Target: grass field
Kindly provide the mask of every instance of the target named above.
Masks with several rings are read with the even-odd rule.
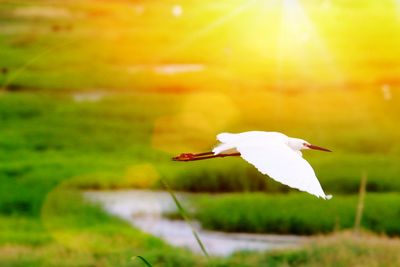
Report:
[[[76,103],[70,94],[58,94],[6,93],[0,97],[0,112],[2,120],[2,129],[0,142],[2,163],[0,170],[1,187],[3,199],[0,205],[0,210],[8,214],[15,213],[35,214],[40,208],[41,200],[48,190],[61,181],[74,177],[73,182],[80,188],[92,188],[105,189],[123,187],[159,187],[158,178],[164,178],[177,190],[204,191],[238,191],[261,190],[268,192],[286,192],[288,188],[262,176],[252,167],[238,159],[227,159],[189,164],[172,162],[170,158],[174,150],[189,151],[192,142],[185,142],[193,138],[195,143],[204,143],[205,149],[210,149],[215,142],[212,133],[202,136],[200,141],[194,136],[205,132],[182,134],[179,125],[162,125],[168,128],[169,132],[157,131],[153,125],[160,121],[161,114],[174,114],[182,99],[180,95],[168,94],[168,102],[160,107],[166,96],[158,94],[119,94],[106,97],[102,101],[94,103]],[[308,131],[306,126],[312,124],[304,118],[304,127],[298,127],[299,135],[307,135],[318,144],[326,144],[337,152],[330,154],[315,152],[305,152],[305,156],[312,163],[326,191],[330,193],[357,193],[361,174],[364,170],[368,175],[368,191],[383,192],[395,192],[400,190],[399,167],[396,163],[399,158],[394,136],[390,137],[391,132],[387,129],[387,141],[393,140],[389,150],[380,150],[382,140],[372,134],[374,128],[372,123],[365,124],[364,129],[358,129],[369,142],[368,152],[364,147],[352,148],[353,144],[359,142],[357,135],[353,137],[342,137],[339,131],[335,132],[326,125],[324,129],[320,126],[316,132]],[[158,147],[157,139],[163,141],[168,147]],[[333,132],[323,137],[318,134],[322,132]],[[22,192],[15,196],[14,191]]]
[[[144,266],[140,261],[131,258],[140,254],[155,266],[217,266],[221,267],[234,266],[240,267],[257,266],[319,266],[323,265],[328,266],[397,266],[400,260],[398,252],[400,244],[400,240],[386,237],[364,234],[358,237],[348,233],[337,234],[330,236],[317,238],[302,249],[264,253],[240,252],[226,259],[212,259],[208,261],[203,257],[195,256],[185,250],[171,248],[155,238],[150,237],[115,219],[107,216],[95,208],[86,206],[79,203],[77,207],[73,206],[75,215],[69,217],[68,224],[64,221],[60,226],[60,221],[65,217],[58,217],[58,222],[47,223],[49,228],[44,228],[41,221],[22,217],[1,217],[0,264],[6,266]],[[83,227],[81,220],[86,223]]]
[[[136,230],[129,225],[105,214],[97,207],[82,202],[81,194],[66,184],[62,184],[50,192],[47,196],[39,218],[29,218],[24,216],[0,217],[2,227],[0,231],[0,265],[6,266],[144,266],[133,256],[140,255],[144,257],[155,266],[217,266],[221,267],[234,266],[242,267],[253,266],[318,266],[322,264],[326,266],[396,266],[400,262],[398,251],[400,244],[399,238],[390,238],[364,233],[358,236],[348,232],[339,233],[329,236],[317,236],[302,248],[284,251],[278,251],[266,253],[243,252],[237,253],[228,258],[213,258],[209,259],[193,254],[183,249],[172,248],[158,239],[142,233]]]
[[[225,259],[206,259],[182,249],[176,249],[105,214],[99,208],[83,202],[78,190],[132,188],[161,189],[161,177],[175,190],[198,192],[237,192],[219,196],[201,195],[190,204],[196,209],[193,215],[208,228],[232,231],[314,234],[352,228],[361,173],[368,175],[366,206],[362,227],[379,234],[399,235],[400,143],[399,49],[398,18],[394,1],[312,2],[283,1],[283,9],[262,1],[224,1],[216,3],[192,0],[180,4],[182,15],[174,15],[175,1],[89,1],[7,0],[0,3],[0,266],[143,266],[141,262],[130,258],[140,254],[156,266],[399,266],[399,239],[369,234],[358,238],[346,232],[318,238],[301,250],[260,253],[242,252]],[[180,164],[169,159],[177,153],[207,151],[215,145],[215,135],[223,131],[236,132],[248,130],[280,131],[332,149],[334,153],[304,151],[304,156],[313,166],[325,191],[335,197],[330,201],[321,201],[295,191],[259,174],[255,169],[238,158]]]
[[[175,105],[155,109],[163,99],[163,94],[129,94],[106,96],[103,101],[92,103],[75,103],[70,93],[55,94],[7,93],[1,96],[2,132],[1,196],[0,209],[2,214],[2,260],[5,265],[41,266],[45,265],[70,266],[74,264],[93,265],[103,261],[105,266],[132,266],[131,255],[142,254],[157,266],[168,266],[207,265],[205,260],[171,248],[150,237],[138,237],[139,233],[115,219],[111,219],[95,208],[91,208],[78,201],[74,205],[82,207],[85,218],[75,214],[66,218],[60,207],[58,224],[64,227],[65,235],[54,226],[50,219],[43,219],[43,205],[55,186],[63,181],[68,187],[84,189],[139,188],[159,188],[158,178],[165,178],[174,189],[184,189],[194,191],[243,191],[260,190],[273,193],[292,191],[258,174],[255,170],[238,159],[231,159],[181,165],[170,161],[171,152],[154,147],[152,121],[157,121],[159,114],[178,112]],[[236,195],[217,198],[206,197],[198,200],[199,212],[196,216],[205,227],[229,231],[237,231],[309,234],[347,228],[353,225],[356,196],[340,196],[336,193],[357,193],[361,171],[368,170],[368,190],[382,192],[367,197],[363,226],[379,233],[398,234],[397,215],[398,211],[397,180],[396,149],[370,153],[362,152],[345,156],[345,151],[318,155],[307,153],[318,173],[326,172],[321,181],[326,191],[335,195],[333,200],[326,202],[301,194],[280,197],[273,195]],[[341,242],[356,242],[350,254],[341,255],[339,259],[319,246],[315,246],[298,252],[287,252],[262,255],[237,255],[217,263],[221,266],[253,266],[259,262],[277,266],[293,265],[299,260],[305,267],[323,261],[330,263],[342,260],[346,266],[361,249],[367,259],[381,252],[372,252],[376,247],[353,241],[351,237],[346,237],[342,240],[329,243],[329,249],[338,249],[343,246]],[[108,239],[105,243],[116,242],[120,245],[112,252],[87,243],[85,239],[102,240],[105,231]],[[168,103],[179,103],[183,96],[171,94]],[[180,145],[178,135],[167,136],[172,144]],[[128,233],[126,240],[120,240],[122,224]],[[318,143],[335,143],[334,138],[326,140]],[[77,235],[75,227],[79,227],[83,237]],[[304,212],[298,213],[298,205],[302,205]],[[132,241],[140,250],[131,249]],[[85,248],[79,247],[76,242],[85,244]],[[62,200],[79,198],[68,196]],[[115,237],[109,237],[109,231],[113,232]],[[83,220],[86,226],[81,228]]]
[[[290,233],[304,235],[327,233],[354,227],[358,197],[353,195],[349,196],[337,195],[331,201],[317,200],[313,197],[302,194],[279,195],[255,194],[230,194],[225,195],[196,197],[191,201],[194,211],[194,217],[200,221],[204,227],[232,232],[265,232],[286,234]],[[398,219],[399,213],[399,194],[375,193],[368,195],[365,201],[365,209],[362,222],[362,227],[371,231],[392,235],[399,235]]]

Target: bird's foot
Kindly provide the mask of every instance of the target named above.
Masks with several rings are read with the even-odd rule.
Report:
[[[178,156],[174,157],[173,156],[173,160],[177,161],[181,161],[190,160],[194,158],[195,157],[193,153],[183,153]]]

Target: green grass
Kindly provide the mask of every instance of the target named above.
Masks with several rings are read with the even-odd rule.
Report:
[[[190,266],[201,267],[212,266],[216,267],[283,266],[334,266],[381,266],[396,265],[400,260],[398,252],[400,245],[399,239],[390,239],[369,234],[356,237],[348,233],[341,233],[326,237],[321,236],[313,240],[300,249],[262,253],[239,252],[230,257],[224,259],[212,257],[208,260],[203,257],[194,255],[183,249],[173,248],[158,239],[138,231],[128,224],[103,213],[98,207],[83,202],[81,194],[67,184],[63,184],[54,189],[48,195],[42,209],[40,217],[36,219],[17,216],[11,217],[0,216],[1,227],[0,232],[0,266],[26,266],[30,267],[45,266],[143,266],[141,261],[131,259],[139,254],[154,266]]]
[[[201,162],[184,163],[171,161],[169,157],[179,152],[208,150],[215,144],[214,135],[218,132],[207,132],[202,129],[193,130],[184,125],[163,123],[161,130],[155,127],[161,118],[178,115],[187,96],[175,94],[118,93],[104,96],[103,100],[94,103],[88,102],[75,103],[70,93],[24,93],[7,93],[0,95],[0,168],[1,194],[0,211],[5,214],[38,214],[44,194],[60,182],[72,178],[76,187],[84,189],[102,189],[138,187],[161,188],[158,178],[164,178],[174,190],[185,190],[197,192],[257,191],[274,192],[290,192],[294,191],[258,173],[255,168],[240,159],[219,159]],[[324,113],[319,119],[320,126],[319,130],[307,129],[317,119],[307,117],[307,109],[292,117],[282,117],[281,123],[283,130],[299,117],[303,117],[304,125],[295,124],[299,136],[308,136],[311,142],[333,148],[334,153],[307,151],[303,154],[314,167],[323,187],[327,193],[357,193],[359,184],[359,178],[364,170],[368,175],[368,192],[400,192],[399,165],[399,148],[390,130],[395,126],[389,118],[377,111],[375,115],[391,122],[381,130],[389,147],[383,144],[380,135],[375,135],[376,127],[372,122],[363,124],[361,128],[357,125],[345,132],[332,130],[337,126],[323,122]],[[274,118],[260,116],[249,121],[242,119],[231,124],[232,131],[238,130],[256,129],[266,123],[274,130],[277,125]],[[325,110],[325,114],[335,113],[350,124],[357,116],[346,116],[333,110]],[[289,102],[285,95],[268,93],[268,97],[281,97]],[[306,95],[295,101],[298,106],[310,96]],[[340,95],[333,94],[329,97],[340,99]],[[199,114],[208,115],[201,108]],[[359,141],[360,136],[369,143]],[[210,117],[211,122],[220,119]],[[369,93],[359,92],[360,96]]]
[[[305,194],[273,195],[257,193],[258,194],[228,194],[212,196],[213,195],[194,197],[191,201],[194,210],[194,217],[200,221],[204,228],[219,230],[230,232],[251,232],[307,235],[332,232],[339,230],[353,228],[358,200],[357,196],[334,195],[333,200],[325,201]],[[400,235],[400,228],[397,222],[400,220],[400,209],[398,204],[400,200],[400,194],[385,194],[367,193],[361,226],[370,231],[392,235]]]
[[[112,97],[105,103],[92,105],[74,104],[69,95],[52,96],[29,94],[7,94],[0,97],[1,140],[0,145],[1,149],[0,156],[2,163],[0,167],[1,191],[2,199],[0,206],[2,213],[11,214],[15,212],[27,214],[37,213],[41,205],[41,200],[51,188],[62,181],[80,175],[80,181],[86,181],[86,187],[107,188],[107,181],[115,181],[108,186],[115,187],[124,183],[122,179],[128,167],[146,160],[152,161],[161,157],[162,153],[156,151],[146,152],[146,141],[151,131],[151,125],[145,121],[156,115],[150,110],[145,113],[146,118],[140,120],[136,118],[144,116],[138,110],[146,110],[146,99],[150,96],[143,96],[133,105],[125,101],[118,100],[118,109],[110,109],[110,105],[114,106]],[[149,97],[153,104],[157,97]],[[96,179],[96,186],[90,183]],[[126,187],[131,186],[128,181]]]
[[[392,266],[396,266],[400,263],[398,255],[395,251],[399,249],[397,243],[399,239],[388,239],[384,237],[378,237],[371,235],[364,235],[360,237],[355,236],[350,233],[341,233],[328,237],[322,237],[315,240],[303,249],[283,251],[260,254],[253,254],[239,253],[232,258],[231,262],[245,262],[251,266],[316,266]]]
[[[142,255],[156,266],[186,266],[190,265],[197,266],[205,261],[200,258],[196,257],[184,250],[172,248],[158,239],[142,233],[126,223],[105,214],[100,208],[83,202],[81,193],[66,186],[59,186],[47,195],[40,217],[35,219],[17,216],[13,217],[1,217],[0,266],[92,266],[96,265],[107,266],[141,266],[141,262],[133,262],[132,257],[136,255]]]

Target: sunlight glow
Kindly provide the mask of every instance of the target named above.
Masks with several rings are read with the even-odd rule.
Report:
[[[178,5],[174,5],[176,6],[173,6],[171,11],[173,16],[175,17],[179,17],[183,14],[183,10],[182,6]]]
[[[208,34],[219,27],[223,25],[243,12],[259,1],[257,0],[248,0],[223,16],[213,21],[202,28],[196,31],[195,32],[179,42],[177,45],[168,51],[167,55],[164,55],[162,58],[168,57],[184,49],[194,43]]]
[[[381,87],[382,92],[384,100],[386,101],[390,101],[392,98],[391,86],[388,84],[383,84]]]
[[[317,32],[313,23],[298,0],[284,0],[282,10],[281,28],[278,41],[277,64],[278,88],[283,80],[287,80],[287,72],[295,71],[306,80],[315,80],[315,76],[321,75],[333,78],[335,82],[341,83],[343,78],[328,49]]]
[[[376,81],[380,85],[397,79],[397,71],[390,62],[399,60],[400,53],[392,53],[399,48],[398,27],[399,23],[396,19],[395,6],[400,0],[393,0],[384,3],[372,2],[368,5],[362,2],[348,3],[326,0],[311,1],[295,0],[224,0],[220,1],[202,1],[157,3],[147,2],[132,4],[133,9],[121,10],[121,15],[101,23],[102,49],[105,57],[122,66],[141,66],[138,71],[130,72],[132,81],[150,81],[159,88],[180,88],[184,91],[194,86],[202,87],[205,82],[209,81],[208,86],[221,91],[254,89],[261,90],[274,88],[282,90],[294,90],[347,87],[355,80],[366,82]],[[189,71],[164,66],[202,65],[205,69]],[[379,52],[368,54],[376,48]],[[164,86],[169,83],[174,85]]]
[[[219,132],[225,129],[233,122],[237,120],[240,115],[240,111],[233,101],[227,95],[219,93],[194,93],[187,95],[183,102],[179,113],[172,115],[159,117],[156,121],[153,128],[152,145],[155,149],[173,154],[182,151],[204,151],[210,149],[210,144],[215,143],[215,135]]]

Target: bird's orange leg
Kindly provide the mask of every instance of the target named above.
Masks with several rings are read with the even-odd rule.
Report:
[[[191,159],[204,156],[211,155],[214,153],[212,152],[203,152],[205,153],[200,153],[196,154],[192,153],[183,153],[177,156],[172,158],[174,160],[182,160],[180,161],[184,160]]]
[[[191,153],[183,153],[178,156],[171,158],[175,161],[192,161],[208,159],[220,157],[235,156],[240,156],[240,153],[225,154],[221,154],[213,155],[213,152],[206,152],[204,153],[195,154]]]

